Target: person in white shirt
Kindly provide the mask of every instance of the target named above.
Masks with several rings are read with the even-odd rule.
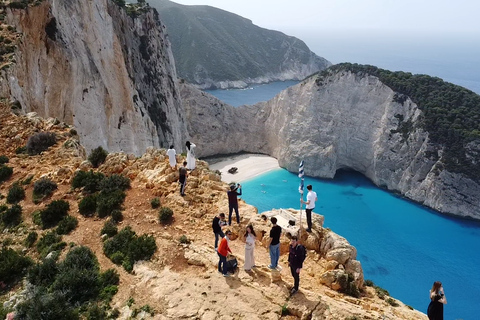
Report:
[[[194,170],[196,166],[195,152],[194,150],[196,146],[195,144],[189,141],[186,142],[187,154],[187,169],[190,170]]]
[[[308,228],[306,230],[307,232],[311,232],[312,224],[311,216],[312,212],[315,207],[315,203],[317,200],[317,194],[312,189],[312,185],[308,185],[307,188],[308,191],[307,196],[307,201],[304,201],[301,197],[301,203],[306,204],[306,208],[307,224]]]
[[[175,169],[176,167],[176,152],[173,145],[170,145],[170,146],[166,153],[169,158],[169,162],[172,169]]]

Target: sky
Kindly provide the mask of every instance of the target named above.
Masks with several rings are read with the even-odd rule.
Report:
[[[239,15],[250,20],[260,27],[277,30],[294,35],[300,30],[307,29],[329,32],[369,32],[374,31],[378,32],[393,33],[463,36],[469,38],[476,38],[480,43],[480,0],[401,0],[299,0],[243,0],[239,1],[225,0],[177,0],[176,3],[191,5],[210,5]]]

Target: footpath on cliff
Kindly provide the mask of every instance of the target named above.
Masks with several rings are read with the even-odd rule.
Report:
[[[130,319],[134,309],[144,305],[152,306],[154,313],[142,312],[135,317],[149,319],[324,319],[426,319],[425,315],[392,298],[379,293],[374,287],[365,286],[360,262],[356,260],[356,250],[346,239],[323,227],[323,217],[315,214],[313,233],[302,232],[301,241],[309,251],[301,273],[300,291],[291,296],[290,292],[293,282],[287,263],[289,236],[295,231],[282,233],[279,271],[267,269],[270,261],[267,247],[271,223],[261,216],[281,216],[298,218],[298,211],[291,209],[261,213],[254,207],[240,200],[241,225],[234,224],[230,227],[233,235],[230,245],[239,263],[238,271],[227,279],[217,272],[218,257],[214,249],[214,235],[211,228],[212,219],[220,212],[228,213],[227,184],[221,180],[221,176],[204,161],[197,161],[197,168],[189,174],[185,197],[180,196],[178,184],[178,172],[170,167],[165,150],[150,148],[140,158],[132,154],[118,153],[109,154],[101,166],[93,168],[73,128],[52,118],[43,119],[34,114],[14,115],[7,106],[2,106],[0,117],[0,154],[9,157],[8,166],[13,167],[13,175],[0,185],[0,192],[3,196],[15,182],[30,180],[30,184],[24,185],[26,196],[21,202],[23,223],[16,231],[4,230],[0,233],[0,241],[23,252],[35,260],[41,259],[34,249],[23,247],[24,235],[33,229],[41,235],[46,232],[33,223],[33,213],[45,204],[36,204],[32,196],[33,183],[42,177],[46,177],[57,183],[58,187],[49,200],[68,200],[71,215],[78,219],[78,227],[63,238],[65,242],[89,247],[95,254],[102,270],[113,268],[120,274],[120,285],[110,305],[120,311],[119,319]],[[72,179],[78,170],[94,170],[106,175],[121,174],[131,179],[131,188],[127,190],[119,229],[129,225],[138,235],[145,234],[154,236],[158,248],[149,261],[136,262],[131,273],[104,256],[101,230],[106,220],[98,217],[83,217],[77,207],[82,192],[71,188]],[[16,154],[19,147],[25,146],[29,137],[43,131],[56,133],[57,143],[39,155]],[[246,225],[252,223],[257,235],[255,251],[256,266],[250,273],[243,270],[245,240],[244,235]],[[159,223],[158,210],[152,208],[151,201],[159,197],[162,206],[171,208],[174,213],[172,222],[164,225]],[[20,285],[1,297],[1,301],[15,302],[15,298],[22,289]],[[178,155],[177,164],[182,163],[183,157]]]

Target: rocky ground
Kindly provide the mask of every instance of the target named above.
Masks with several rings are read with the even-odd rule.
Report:
[[[313,233],[302,238],[309,251],[301,276],[300,291],[291,297],[289,292],[293,282],[285,261],[289,239],[282,235],[281,271],[272,271],[266,267],[270,261],[266,246],[270,224],[262,219],[255,208],[240,200],[241,225],[232,225],[234,236],[230,246],[241,267],[233,277],[225,278],[217,272],[217,256],[213,248],[214,238],[211,228],[212,218],[220,212],[228,213],[227,186],[203,161],[197,161],[197,168],[189,175],[185,198],[179,195],[176,170],[170,168],[164,150],[150,149],[141,157],[120,153],[110,154],[98,170],[106,174],[119,173],[131,178],[131,188],[127,192],[123,213],[124,218],[119,227],[131,226],[137,234],[149,234],[155,237],[158,249],[151,260],[137,263],[131,274],[114,264],[103,254],[101,231],[105,220],[97,218],[86,218],[79,214],[77,206],[82,193],[71,189],[71,180],[76,170],[90,170],[91,166],[73,128],[52,119],[41,119],[34,115],[18,116],[11,113],[9,107],[3,106],[0,115],[0,155],[7,155],[14,174],[10,179],[0,184],[0,193],[5,196],[13,182],[33,179],[25,187],[27,198],[20,203],[23,208],[23,223],[16,231],[3,230],[0,235],[2,245],[8,242],[11,247],[22,250],[35,259],[39,258],[35,250],[23,248],[22,243],[29,231],[45,232],[32,223],[32,213],[45,205],[32,202],[33,182],[44,176],[49,177],[59,185],[49,200],[64,199],[70,203],[70,214],[78,219],[79,225],[72,233],[64,237],[64,241],[90,247],[95,252],[102,269],[115,268],[120,275],[119,292],[113,297],[112,307],[120,309],[120,319],[129,319],[132,309],[147,305],[155,310],[154,315],[142,312],[136,318],[155,319],[395,319],[426,319],[425,315],[396,300],[381,299],[372,287],[363,287],[361,298],[355,298],[339,292],[340,287],[335,277],[350,270],[356,274],[355,281],[362,287],[363,277],[360,264],[355,262],[356,250],[343,238],[321,227],[321,218],[317,217]],[[58,140],[56,145],[36,157],[15,153],[16,148],[24,146],[31,135],[40,131],[55,132]],[[243,232],[247,223],[253,223],[257,232],[257,244],[255,249],[256,267],[250,273],[243,270],[244,243]],[[159,196],[162,206],[169,206],[174,211],[174,221],[166,226],[158,223],[158,209],[152,209],[150,201]],[[2,302],[11,298],[21,289],[20,284],[0,298]],[[181,236],[186,236],[191,243],[180,243]],[[392,301],[398,303],[397,307],[392,306]]]

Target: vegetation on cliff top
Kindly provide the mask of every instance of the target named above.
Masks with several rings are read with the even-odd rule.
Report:
[[[370,75],[374,76],[397,93],[394,98],[396,102],[403,103],[407,96],[423,111],[423,117],[419,124],[425,131],[429,132],[431,142],[445,146],[445,150],[442,161],[449,172],[462,173],[480,182],[480,167],[469,159],[475,156],[478,150],[471,150],[474,146],[469,146],[474,141],[480,141],[480,96],[466,88],[446,82],[439,78],[426,75],[398,71],[394,72],[378,68],[374,66],[346,63],[342,63],[331,67],[318,75],[317,84],[322,83],[323,79],[332,72],[348,71],[360,75]]]

